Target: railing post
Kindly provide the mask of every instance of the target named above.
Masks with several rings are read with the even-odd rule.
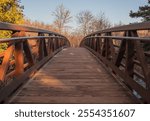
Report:
[[[46,56],[48,55],[46,44],[45,39],[41,38],[43,39],[39,39],[39,47],[38,52],[39,50],[39,60],[41,60]],[[38,33],[38,36],[44,36],[44,33]]]
[[[134,48],[134,41],[132,40],[126,40],[126,65],[125,63],[126,67],[125,65],[126,72],[129,76],[133,78],[134,70],[133,72],[134,68],[134,60],[133,62],[134,58],[134,53],[135,55]],[[127,31],[127,36],[130,37],[131,35],[131,31]]]
[[[40,40],[39,38],[38,43],[38,50],[39,56],[39,60],[42,60],[44,56],[44,50],[43,45],[44,47],[43,43],[44,44],[41,38]],[[38,33],[38,36],[43,36],[43,34],[42,33]]]
[[[124,38],[121,42],[119,49],[119,51],[116,57],[115,62],[115,64],[118,68],[121,64],[121,62],[125,53],[126,47],[126,40]],[[123,36],[126,36],[127,35],[127,31],[126,33],[125,31]]]
[[[23,41],[20,40],[19,42],[15,42],[15,51],[14,56],[15,54],[15,72],[14,76],[18,76],[24,72],[24,61],[23,46]],[[13,37],[21,37],[25,36],[25,32],[15,32],[13,35]]]
[[[108,60],[109,58],[109,52],[110,54],[109,49],[109,39],[107,38],[105,38],[105,55]],[[106,32],[105,36],[109,35],[107,34]]]
[[[15,43],[15,76],[23,73],[24,69],[24,57],[23,59],[24,55],[23,57],[23,51],[22,53],[23,49],[23,43],[21,42],[17,42],[19,43]]]
[[[93,44],[93,50],[96,51],[96,36],[98,35],[92,35],[94,36],[92,42],[93,40],[92,46]]]
[[[92,37],[92,49],[95,50],[95,37]],[[96,35],[91,35],[94,36]]]
[[[96,43],[97,48],[97,52],[100,53],[101,53],[101,38],[99,37],[97,37],[97,45]],[[100,32],[99,34],[98,32],[97,36],[101,36]]]
[[[30,46],[28,42],[28,40],[25,40],[23,43],[23,48],[27,59],[29,64],[29,67],[33,66],[35,63],[35,61],[32,54]]]
[[[51,45],[51,49],[53,53],[55,50],[55,44],[54,43],[55,39],[55,35],[52,35]]]
[[[53,42],[53,51],[55,51],[57,47],[56,44],[56,35],[54,35]]]
[[[115,58],[114,60],[115,56],[115,51],[112,39],[108,38],[104,38],[104,44],[103,44],[101,53],[102,55],[103,56],[110,60],[114,63]],[[111,33],[109,32],[104,34],[106,35],[104,36],[111,36]]]
[[[101,54],[104,58],[105,56],[106,46],[105,48],[106,44],[105,39],[103,37],[103,41],[101,49]]]
[[[110,58],[114,65],[116,56],[115,54],[115,50],[113,42],[113,39],[112,38],[108,38],[109,48],[109,50]],[[110,32],[106,34],[109,36],[112,36],[111,32]]]
[[[56,46],[57,50],[59,47],[59,36],[57,36],[56,40],[56,44],[57,48]]]
[[[49,34],[50,39],[49,37],[48,42],[48,48],[47,46],[48,50],[48,54],[49,56],[52,52],[52,37],[51,39],[52,34]]]

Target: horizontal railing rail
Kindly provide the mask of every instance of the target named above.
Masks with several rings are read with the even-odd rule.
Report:
[[[64,48],[70,46],[68,39],[64,36],[60,34],[46,30],[23,26],[7,23],[0,22],[0,30],[9,31],[12,33],[10,38],[4,38],[0,39],[0,47],[3,43],[7,43],[4,45],[7,46],[0,54],[0,100],[1,104],[4,101],[21,85],[34,73],[51,58],[57,53]],[[30,37],[26,35],[30,33]]]
[[[112,74],[116,77],[127,86],[134,95],[145,103],[150,103],[150,22],[144,22],[142,23],[132,24],[108,29],[100,31],[97,31],[88,35],[84,37],[80,44],[81,47],[84,47],[88,49],[104,63],[109,70],[111,70]]]

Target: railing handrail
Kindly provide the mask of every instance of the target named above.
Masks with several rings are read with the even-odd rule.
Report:
[[[120,40],[124,39],[129,40],[137,40],[150,42],[150,38],[146,37],[129,37],[115,36],[92,36],[88,37],[85,38],[105,38],[116,39]]]
[[[20,25],[4,22],[0,22],[0,30],[2,30],[13,31],[14,33],[17,32],[27,32],[38,33],[43,34],[47,34],[50,36],[44,36],[46,35],[40,36],[41,35],[35,36],[29,37],[31,36],[20,37],[4,38],[0,38],[0,43],[11,41],[14,41],[12,40],[16,41],[20,40],[33,39],[39,39],[46,38],[44,39],[49,38],[55,38],[53,37],[58,38],[63,38],[67,40],[69,44],[70,44],[68,39],[64,36],[63,35],[56,32],[48,31],[50,30],[40,29],[35,27],[31,27],[24,25]]]
[[[17,31],[19,31],[32,32],[39,33],[52,34],[60,36],[63,36],[64,38],[64,36],[58,33],[43,29],[40,29],[35,27],[31,27],[23,25],[11,24],[13,23],[0,22],[0,30],[4,30]]]
[[[86,37],[89,36],[94,35],[92,34],[102,33],[117,32],[125,31],[129,31],[132,30],[130,31],[137,30],[150,30],[150,22],[149,21],[147,22],[137,23],[133,23],[128,25],[124,25],[116,27],[109,28],[107,29],[101,30],[94,32],[91,33],[86,36]]]
[[[62,38],[66,38],[65,37],[59,36],[34,36],[30,37],[26,36],[27,37],[16,37],[3,39],[0,39],[0,43],[14,41],[12,42],[16,41],[20,41],[30,39],[28,40],[33,39],[31,40],[36,39],[42,39],[46,38],[44,39],[51,38],[60,38],[58,39]]]

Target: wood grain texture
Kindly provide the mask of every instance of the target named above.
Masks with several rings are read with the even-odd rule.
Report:
[[[89,51],[83,48],[67,48],[62,51],[55,56],[54,57],[54,58],[41,68],[15,95],[11,98],[9,102],[12,103],[49,103],[54,104],[61,103],[59,104],[69,103],[73,103],[78,104],[83,103],[87,104],[92,103],[96,104],[105,103],[137,103],[135,100],[123,86],[116,81],[90,53]]]

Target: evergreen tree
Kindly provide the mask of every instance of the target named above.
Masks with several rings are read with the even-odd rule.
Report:
[[[143,18],[142,21],[150,21],[150,0],[148,0],[148,5],[142,6],[140,6],[138,11],[137,12],[133,12],[131,9],[129,16],[130,14],[130,17],[135,18],[142,17]]]
[[[137,12],[133,12],[131,9],[129,16],[130,14],[130,17],[135,18],[142,17],[143,19],[141,20],[145,22],[146,21],[150,21],[150,0],[148,0],[148,5],[142,6],[140,6],[138,11]],[[150,44],[146,43],[145,44],[144,42],[143,47],[145,51],[149,51],[150,49]]]

